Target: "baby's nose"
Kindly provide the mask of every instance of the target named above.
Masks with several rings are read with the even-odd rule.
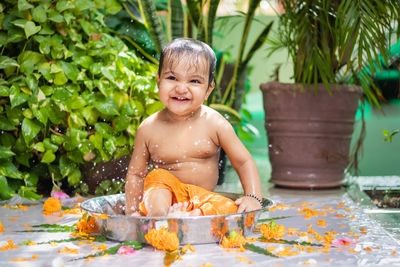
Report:
[[[183,83],[181,83],[177,85],[175,89],[177,93],[182,94],[186,93],[188,91],[187,86]]]

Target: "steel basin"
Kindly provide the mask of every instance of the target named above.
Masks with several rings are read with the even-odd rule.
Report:
[[[214,215],[187,217],[160,217],[124,216],[125,199],[125,194],[110,195],[92,198],[81,203],[81,208],[92,215],[98,215],[105,214],[108,216],[94,216],[100,232],[103,235],[108,239],[122,242],[135,240],[142,243],[147,243],[144,237],[147,232],[154,228],[158,229],[163,226],[171,232],[176,232],[181,244],[199,244],[220,242],[222,236],[233,230],[241,232],[246,237],[252,234],[255,225],[261,213],[268,212],[268,208],[273,204],[271,200],[263,198],[263,208],[249,212],[237,213],[222,215]],[[227,193],[219,193],[234,200],[242,196],[238,194]]]

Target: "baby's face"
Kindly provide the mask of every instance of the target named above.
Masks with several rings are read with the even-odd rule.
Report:
[[[199,109],[199,108],[211,92],[214,86],[213,84],[209,86],[209,65],[205,59],[198,58],[197,62],[193,63],[193,58],[190,59],[183,57],[178,61],[172,63],[174,64],[168,64],[170,63],[165,61],[160,76],[157,75],[157,82],[159,90],[160,101],[165,105],[169,112],[171,112],[177,116],[189,116]]]

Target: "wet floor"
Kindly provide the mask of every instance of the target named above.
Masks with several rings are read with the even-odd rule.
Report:
[[[295,190],[276,188],[267,183],[263,183],[263,194],[276,203],[276,208],[262,214],[261,218],[267,219],[274,218],[277,224],[282,224],[287,230],[283,238],[288,241],[309,242],[321,244],[323,246],[297,246],[285,243],[269,243],[257,241],[254,244],[282,257],[274,257],[263,255],[250,251],[241,252],[224,250],[217,244],[194,245],[196,252],[189,252],[182,256],[182,260],[174,262],[171,266],[225,266],[242,266],[250,263],[254,266],[290,266],[294,265],[329,266],[335,265],[350,266],[400,265],[400,250],[399,235],[395,233],[399,228],[395,223],[399,221],[397,215],[393,215],[390,220],[383,217],[382,213],[378,213],[354,187],[315,191]],[[71,237],[69,233],[25,232],[16,232],[28,228],[33,225],[46,223],[51,224],[72,225],[80,216],[76,215],[52,216],[46,216],[42,214],[42,203],[25,210],[0,207],[0,218],[5,229],[0,235],[0,247],[4,246],[7,240],[11,240],[19,247],[0,252],[0,266],[63,266],[126,266],[163,266],[164,253],[147,246],[130,256],[122,255],[111,255],[107,257],[94,259],[87,262],[83,260],[73,260],[89,255],[100,243],[79,245],[78,241],[59,243],[54,246],[47,244],[29,246],[16,244],[29,240],[36,242],[67,239]],[[224,185],[219,186],[218,190],[232,192],[241,192],[241,187],[237,177],[228,173]],[[78,250],[78,254],[61,252],[66,248]],[[30,259],[22,263],[8,261],[15,258]],[[107,240],[106,246],[111,247],[119,243]],[[260,238],[261,234],[256,232],[253,236]],[[32,259],[32,255],[37,255],[36,259]],[[331,243],[325,247],[327,240]],[[356,194],[350,193],[349,188]]]

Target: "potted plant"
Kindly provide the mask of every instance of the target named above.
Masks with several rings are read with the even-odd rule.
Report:
[[[370,0],[348,1],[343,0],[339,1],[319,0],[312,1],[300,0],[282,0],[283,14],[279,15],[279,39],[274,41],[272,51],[282,47],[287,49],[293,64],[294,84],[283,84],[276,81],[260,85],[263,94],[266,126],[269,145],[269,155],[272,167],[271,182],[280,186],[298,188],[327,188],[340,186],[343,182],[345,168],[349,167],[350,158],[349,153],[355,115],[360,97],[364,95],[371,102],[378,105],[382,96],[378,88],[372,82],[375,71],[381,69],[382,63],[388,61],[391,35],[400,26],[399,19],[400,2],[387,0],[379,1]],[[356,147],[360,147],[361,140],[357,141]],[[400,35],[397,31],[396,41]]]

